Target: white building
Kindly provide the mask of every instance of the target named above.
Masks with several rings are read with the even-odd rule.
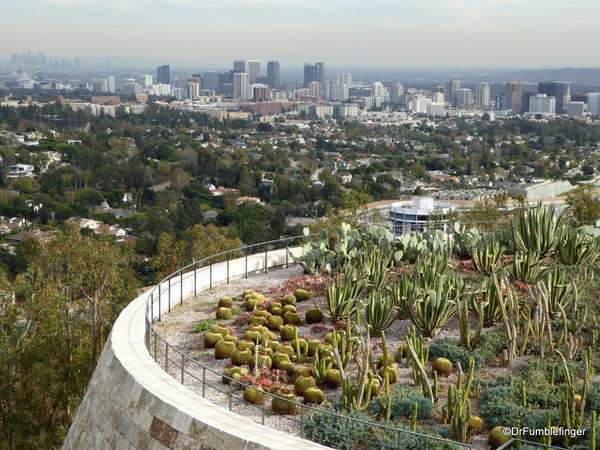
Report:
[[[443,103],[445,102],[444,95],[442,92],[433,92],[431,95],[432,102],[437,103]]]
[[[337,115],[337,117],[345,118],[346,117],[358,117],[358,109],[357,105],[351,104],[341,104],[334,107],[334,115]]]
[[[153,84],[153,79],[152,75],[148,74],[145,74],[140,77],[140,82],[142,86],[142,87],[147,88],[152,86]]]
[[[116,80],[114,76],[110,76],[107,78],[108,88],[108,93],[116,93]]]
[[[237,99],[245,100],[249,99],[250,92],[249,87],[249,74],[244,72],[234,73],[234,92],[233,97]]]
[[[554,115],[556,106],[556,99],[553,97],[549,97],[545,94],[538,94],[531,97],[529,104],[529,114],[532,115],[538,114],[547,115]]]
[[[600,93],[588,93],[587,96],[588,110],[592,116],[596,117],[600,117]]]
[[[309,96],[314,97],[320,97],[321,93],[321,83],[318,81],[311,81],[313,82],[309,82],[307,86],[309,91]]]
[[[442,102],[432,102],[427,105],[427,115],[436,117],[440,117],[445,115],[446,113],[445,108],[445,104],[442,100]]]
[[[587,109],[586,107],[587,105],[583,102],[569,102],[565,104],[566,109],[566,113],[571,116],[580,116],[585,114]]]
[[[9,171],[7,176],[8,178],[31,177],[34,171],[34,166],[27,164],[16,164],[9,167]]]
[[[352,83],[352,74],[350,73],[338,73],[336,76],[336,84],[341,85],[351,85]]]
[[[401,103],[401,99],[404,92],[404,88],[402,84],[398,82],[393,82],[390,89],[390,103],[392,104],[396,104],[396,105]]]
[[[374,97],[384,97],[385,93],[383,84],[380,82],[373,82],[371,88],[371,96]]]
[[[409,201],[403,201],[394,203],[390,205],[390,217],[392,232],[396,235],[406,234],[412,232],[421,232],[428,231],[433,216],[442,218],[449,213],[455,210],[455,205],[436,201],[432,198],[428,197],[416,197]]]
[[[459,107],[470,106],[472,102],[472,94],[471,96],[472,91],[470,89],[466,88],[461,88],[456,90],[455,94],[456,104]]]
[[[433,101],[427,97],[415,97],[410,101],[409,106],[409,110],[414,113],[419,114],[428,114],[428,109]]]
[[[476,84],[475,89],[475,105],[481,107],[488,107],[490,103],[490,85],[486,82],[481,82]]]

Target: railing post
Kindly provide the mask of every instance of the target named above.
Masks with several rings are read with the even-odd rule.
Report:
[[[154,339],[154,360],[157,361],[157,336],[156,331],[153,331]]]
[[[229,285],[230,283],[230,264],[229,253],[227,256],[226,269],[226,273],[227,279],[226,284]]]
[[[184,370],[185,360],[185,356],[182,352],[181,357],[181,384],[184,385]]]
[[[266,250],[265,248],[264,257],[264,266],[265,264],[264,271],[265,269],[265,274],[268,273],[268,246]]]
[[[154,300],[153,299],[153,295],[154,291],[152,291],[150,295],[150,324],[152,324],[154,320],[153,307]]]
[[[247,280],[248,276],[248,256],[247,251],[246,249],[245,258],[245,277]]]
[[[264,405],[261,405],[261,422],[263,426],[265,423],[265,410]]]
[[[193,281],[194,285],[194,298],[198,297],[197,296],[197,268],[198,267],[194,266],[194,277]]]
[[[286,244],[285,260],[286,270],[289,266],[289,248]]]
[[[168,344],[166,340],[165,341],[165,372],[169,373],[168,372]]]
[[[206,367],[204,366],[202,366],[202,397],[205,397],[206,385]]]
[[[161,319],[161,285],[159,282],[158,289],[159,296],[158,303],[158,320],[160,323]]]
[[[212,260],[209,266],[209,290],[212,290]]]
[[[304,438],[304,408],[302,405],[300,408],[300,437],[303,438]]]
[[[171,310],[171,278],[169,278],[168,281],[168,311],[170,314]]]
[[[232,409],[232,402],[233,386],[230,386],[229,394],[228,405],[230,412]],[[231,382],[230,383],[231,385]]]
[[[181,269],[180,272],[180,305],[184,304],[183,303],[183,269]]]

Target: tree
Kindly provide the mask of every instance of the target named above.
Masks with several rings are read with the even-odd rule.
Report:
[[[592,185],[587,184],[578,186],[567,194],[566,201],[568,208],[568,212],[578,221],[582,223],[590,223],[600,219],[600,196],[596,193],[595,193]]]

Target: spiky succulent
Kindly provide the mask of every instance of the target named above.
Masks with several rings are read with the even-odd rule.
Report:
[[[233,305],[233,299],[230,297],[221,297],[218,301],[218,307],[222,307],[231,308]]]
[[[310,296],[308,292],[304,289],[296,289],[294,292],[294,296],[298,302],[309,300]]]
[[[249,374],[249,370],[246,368],[230,365],[225,368],[222,373],[224,377],[222,379],[223,384],[229,384],[230,382],[229,378],[234,378],[237,374],[236,378],[240,378]]]
[[[315,307],[308,309],[305,315],[305,319],[307,323],[317,323],[322,321],[324,316],[324,313],[318,308],[316,307]]]
[[[321,404],[323,401],[324,395],[322,390],[315,386],[306,389],[303,394],[303,398],[305,403],[314,404]]]
[[[283,388],[277,391],[276,396],[272,397],[272,401],[271,406],[272,410],[276,413],[284,415],[293,415],[297,414],[297,407],[295,403],[291,403],[297,401],[295,394],[289,389]]]
[[[268,319],[267,324],[267,326],[270,330],[275,331],[279,331],[284,324],[284,320],[281,316],[273,315]]]
[[[298,376],[294,384],[294,387],[296,394],[301,395],[310,387],[316,386],[316,380],[310,375],[304,375]]]
[[[281,303],[285,305],[295,305],[297,301],[297,299],[294,295],[290,294],[283,296]]]
[[[231,353],[231,363],[237,366],[241,366],[249,364],[253,357],[252,352],[247,348],[239,346]]]
[[[243,398],[246,402],[254,404],[259,405],[263,403],[264,399],[263,391],[259,388],[250,387],[244,389]]]
[[[438,375],[446,377],[450,375],[453,370],[453,366],[450,360],[446,358],[440,357],[435,360],[432,365],[432,368]]]
[[[329,387],[333,388],[337,388],[341,386],[342,384],[342,379],[341,375],[340,370],[336,369],[329,369],[326,373],[325,378],[325,382]]]
[[[205,348],[214,348],[218,341],[222,339],[223,335],[217,332],[209,331],[204,336],[204,344]]]
[[[302,320],[300,314],[296,312],[293,312],[289,311],[285,313],[284,312],[283,318],[286,324],[291,324],[296,325],[300,324]]]
[[[222,339],[214,346],[215,354],[215,359],[225,359],[230,358],[236,348],[236,343],[232,341],[224,340],[226,339]]]
[[[216,315],[216,319],[221,320],[230,320],[232,317],[232,312],[230,308],[226,307],[219,307],[217,310]]]

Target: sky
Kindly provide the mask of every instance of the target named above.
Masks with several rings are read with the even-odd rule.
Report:
[[[44,52],[51,56],[124,62],[145,60],[149,62],[170,64],[186,62],[192,65],[229,67],[233,59],[279,60],[283,64],[300,66],[306,61],[324,61],[327,65],[396,68],[521,68],[600,67],[600,1],[596,0],[0,0],[0,57],[4,59],[12,52]]]

